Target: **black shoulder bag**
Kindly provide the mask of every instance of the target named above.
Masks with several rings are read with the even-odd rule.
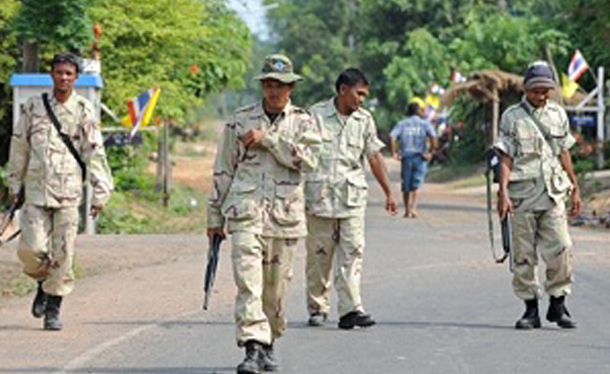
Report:
[[[82,181],[84,182],[86,178],[87,167],[73,143],[70,138],[68,134],[62,132],[61,128],[61,124],[57,118],[50,105],[49,98],[47,93],[43,93],[42,98],[47,114],[57,131],[61,139],[75,159],[81,169],[82,173]]]

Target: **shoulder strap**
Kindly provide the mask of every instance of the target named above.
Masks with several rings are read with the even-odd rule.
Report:
[[[81,169],[83,182],[85,181],[86,177],[87,168],[85,163],[71,140],[69,136],[61,131],[61,124],[57,118],[50,105],[48,95],[47,93],[43,93],[42,96],[43,103],[47,113],[50,119],[57,131],[61,139],[75,159]]]
[[[541,124],[539,119],[535,117],[531,111],[529,109],[524,102],[521,102],[520,105],[521,107],[528,115],[533,121],[537,128],[540,132],[545,140],[546,140],[548,144],[551,138],[550,132]]]

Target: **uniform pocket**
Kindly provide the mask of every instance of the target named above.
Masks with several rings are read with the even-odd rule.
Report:
[[[295,226],[304,220],[304,215],[303,192],[300,184],[282,184],[280,185],[276,185],[275,198],[271,215],[278,224],[282,226]]]
[[[308,204],[314,204],[326,198],[326,193],[325,182],[322,180],[308,180],[305,184],[305,198]]]
[[[571,190],[573,186],[566,172],[562,170],[555,170],[552,175],[550,181],[550,186],[553,194],[559,195],[563,195],[563,194],[567,195]]]
[[[516,125],[516,135],[518,146],[518,153],[522,155],[534,154],[538,155],[542,154],[542,141],[544,141],[538,134],[538,130],[533,126],[537,126],[536,125],[527,121],[518,121]]]
[[[508,186],[508,193],[511,200],[525,199],[526,198],[531,197],[535,194],[536,186],[535,182],[532,180],[525,180],[521,181],[511,181]]]
[[[345,204],[349,207],[358,207],[366,204],[366,201],[368,193],[368,186],[364,177],[362,178],[348,178],[346,183],[347,189]]]
[[[239,221],[251,219],[257,217],[259,209],[260,209],[255,197],[257,186],[255,185],[236,184],[232,186],[227,199],[222,206],[223,215],[228,219]]]

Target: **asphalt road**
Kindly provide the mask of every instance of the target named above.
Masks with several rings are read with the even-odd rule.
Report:
[[[544,320],[542,330],[518,331],[512,327],[523,311],[523,305],[512,293],[507,266],[493,264],[489,250],[484,204],[479,195],[460,194],[444,186],[426,185],[418,219],[404,219],[385,215],[378,189],[372,187],[367,220],[367,241],[362,288],[365,307],[379,323],[368,330],[338,331],[336,308],[327,327],[311,328],[306,326],[303,273],[303,250],[298,257],[288,300],[290,325],[286,336],[276,344],[282,373],[350,374],[354,373],[479,374],[581,373],[586,374],[610,374],[610,273],[610,232],[573,229],[575,278],[574,295],[568,299],[568,306],[579,324],[576,330],[562,330]],[[27,316],[29,300],[17,301],[0,310],[0,373],[192,374],[233,373],[244,353],[235,346],[232,319],[233,290],[228,248],[224,249],[218,276],[217,293],[212,297],[212,311],[201,312],[201,275],[204,253],[181,256],[168,263],[82,280],[66,305],[66,330],[56,334],[38,331],[39,323]],[[547,299],[540,306],[546,313]]]

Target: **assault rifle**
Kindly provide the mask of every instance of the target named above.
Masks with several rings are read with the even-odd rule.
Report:
[[[214,235],[211,242],[208,252],[208,260],[205,274],[204,291],[204,298],[203,309],[208,311],[209,302],[213,286],[217,268],[218,264],[219,258],[220,245],[223,239],[221,235]]]
[[[2,236],[14,218],[17,210],[21,208],[24,203],[25,199],[25,191],[23,185],[18,194],[7,211],[5,213],[1,223],[0,224],[0,238]],[[0,247],[4,244],[9,242],[17,237],[21,233],[21,229],[12,234],[5,240],[0,240]]]
[[[503,252],[502,255],[498,255],[496,251],[494,235],[493,213],[492,202],[492,183],[497,183],[498,181],[500,162],[499,156],[495,150],[491,147],[486,153],[487,168],[485,173],[487,188],[487,203],[488,225],[488,229],[492,255],[496,263],[502,263],[512,255],[512,222],[510,213],[507,213],[505,217],[501,222],[501,231]],[[512,260],[510,265],[512,270]]]

